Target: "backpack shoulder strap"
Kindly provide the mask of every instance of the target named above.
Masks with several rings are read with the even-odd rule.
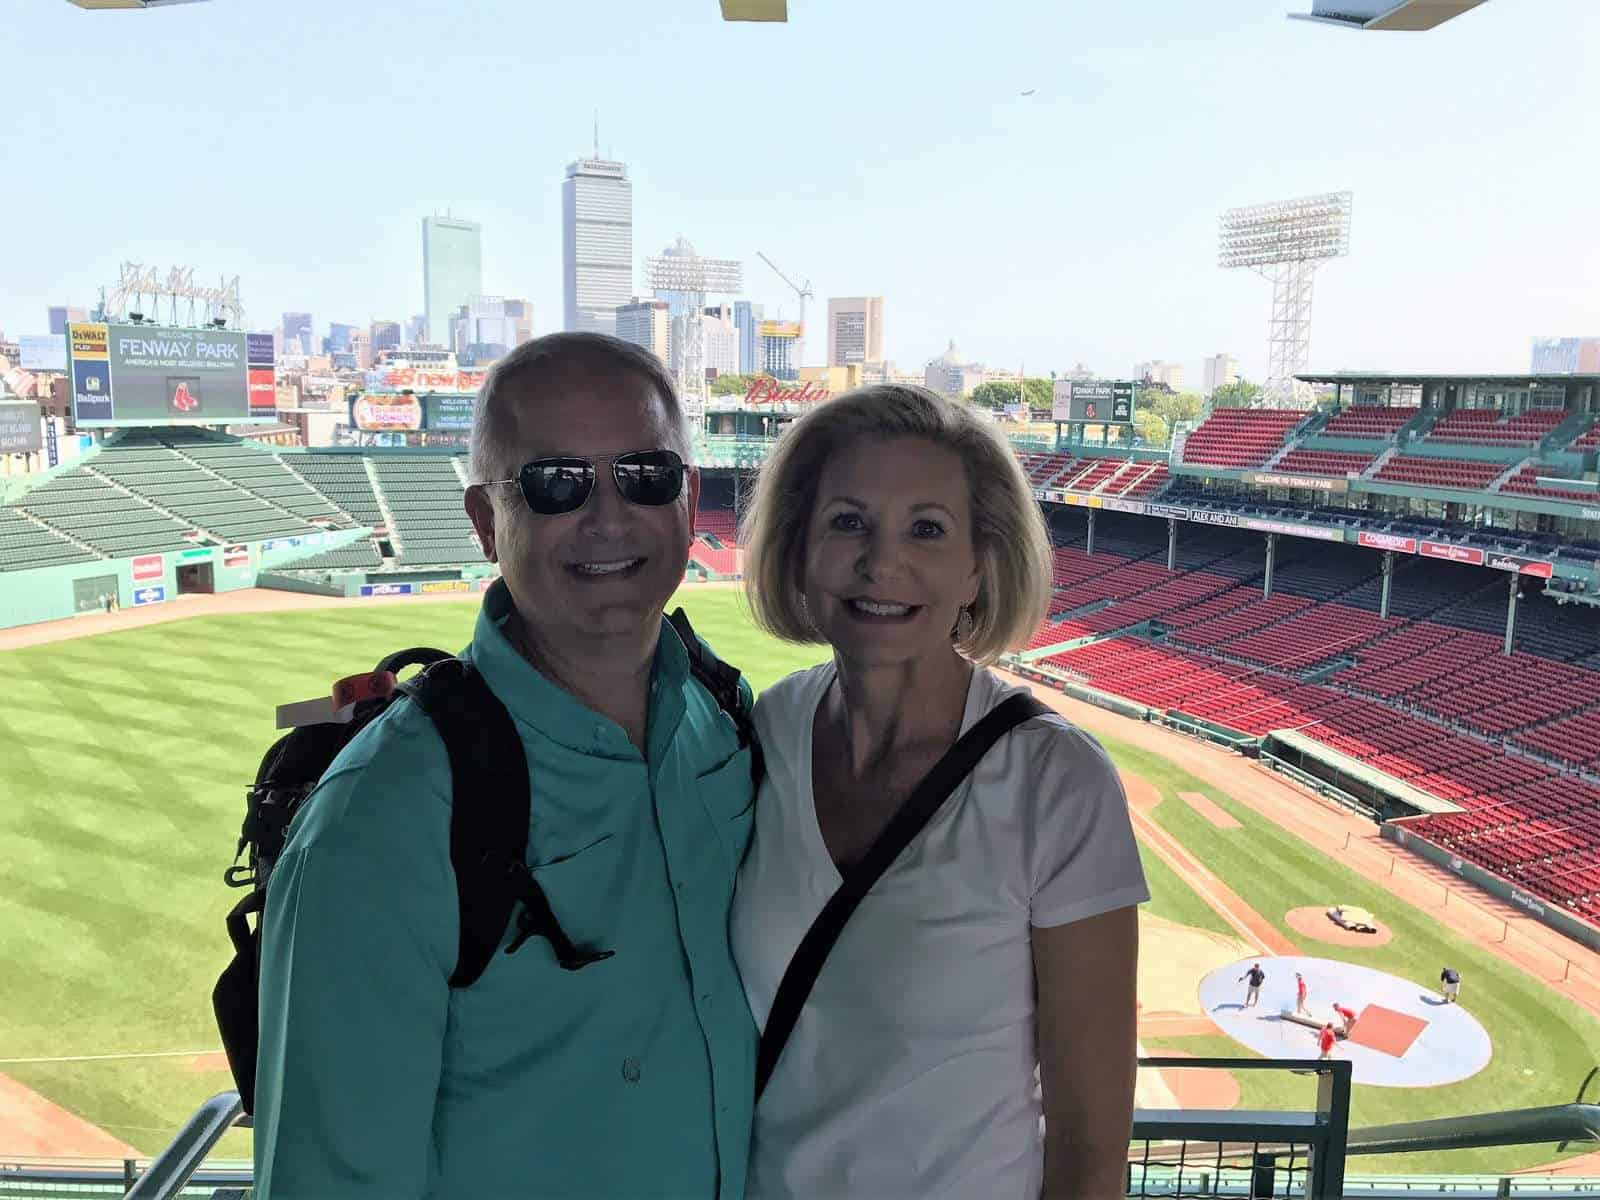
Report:
[[[989,712],[953,745],[924,777],[823,908],[800,943],[781,980],[760,1039],[757,1058],[756,1097],[760,1098],[830,950],[857,906],[880,877],[924,827],[988,751],[1005,734],[1024,721],[1052,711],[1029,693],[1013,694]]]
[[[451,987],[469,987],[485,970],[507,928],[516,899],[515,876],[525,868],[531,801],[526,756],[512,717],[476,669],[456,657],[433,664],[403,687],[430,716],[447,749],[452,779],[450,851],[460,907],[460,947]]]
[[[683,608],[679,606],[668,619],[687,651],[692,676],[705,687],[719,707],[732,719],[737,729],[740,748],[748,746],[751,750],[752,781],[758,789],[764,774],[764,758],[753,720],[751,706],[745,699],[739,670],[711,653],[695,633]]]

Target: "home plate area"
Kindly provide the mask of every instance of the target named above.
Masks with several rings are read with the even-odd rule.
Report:
[[[1492,1053],[1489,1035],[1461,1004],[1446,1004],[1435,983],[1421,983],[1358,965],[1312,957],[1284,956],[1244,959],[1206,974],[1198,993],[1204,1010],[1228,1036],[1265,1056],[1283,1058],[1317,1058],[1317,1033],[1328,1020],[1340,1031],[1344,1022],[1332,1011],[1336,1003],[1357,1013],[1348,1037],[1339,1038],[1333,1057],[1351,1060],[1354,1082],[1379,1086],[1422,1087],[1452,1083],[1476,1074],[1489,1062]],[[1257,1005],[1245,1007],[1247,984],[1240,979],[1257,962],[1266,974]],[[1307,1013],[1296,1013],[1296,972],[1303,976],[1307,985]],[[1428,967],[1419,967],[1419,976],[1427,978]],[[1443,963],[1430,969],[1434,980]]]

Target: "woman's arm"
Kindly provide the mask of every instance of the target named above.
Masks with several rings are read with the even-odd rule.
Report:
[[[1136,980],[1138,949],[1137,908],[1132,905],[1064,925],[1031,930],[1038,998],[1038,1035],[1045,1130],[1044,1196],[1096,1200],[1122,1197],[1133,1108],[1136,1065]]]

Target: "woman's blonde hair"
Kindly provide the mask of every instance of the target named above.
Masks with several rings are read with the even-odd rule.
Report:
[[[770,634],[789,642],[818,643],[823,640],[808,619],[800,599],[807,533],[824,464],[832,453],[866,435],[919,437],[957,453],[964,465],[970,494],[979,583],[970,633],[956,642],[958,652],[985,666],[1009,650],[1026,644],[1047,611],[1052,580],[1052,550],[1045,521],[1018,460],[1001,434],[967,409],[919,386],[872,384],[819,405],[787,430],[760,470],[754,496],[743,518],[746,590],[756,623]]]

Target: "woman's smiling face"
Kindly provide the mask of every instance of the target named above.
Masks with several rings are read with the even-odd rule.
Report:
[[[846,658],[875,666],[905,661],[950,648],[951,632],[962,607],[975,601],[979,584],[972,524],[972,500],[965,466],[957,453],[920,436],[875,436],[862,439],[832,455],[823,468],[807,532],[804,574],[807,609],[819,632]]]

